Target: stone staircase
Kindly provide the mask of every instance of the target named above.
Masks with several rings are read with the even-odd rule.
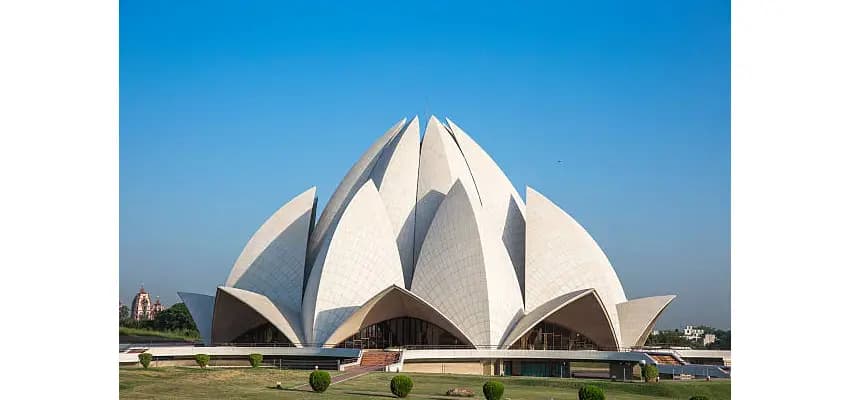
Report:
[[[683,365],[681,362],[671,355],[661,354],[649,354],[649,356],[659,364],[672,365]]]
[[[398,362],[400,357],[400,352],[382,351],[364,351],[361,358],[360,365],[362,367],[384,367]]]
[[[331,381],[331,385],[361,376],[373,371],[383,371],[386,366],[398,362],[400,358],[400,352],[376,351],[364,351],[361,358],[360,364],[355,366],[347,367],[343,373],[332,377]]]

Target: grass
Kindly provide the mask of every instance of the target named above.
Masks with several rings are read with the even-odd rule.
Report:
[[[344,400],[392,398],[388,384],[395,373],[373,373],[333,385],[324,394],[310,393],[309,388],[291,389],[307,382],[310,371],[285,371],[263,368],[202,369],[191,367],[173,367],[144,369],[133,367],[121,367],[120,372],[120,398],[125,399],[199,399],[203,398],[278,399],[340,399]],[[525,400],[542,399],[577,399],[578,388],[589,383],[602,387],[608,400],[688,399],[692,395],[705,395],[714,400],[727,400],[731,398],[731,381],[664,381],[655,384],[633,383],[619,383],[599,380],[519,377],[495,377],[506,385],[504,399]],[[478,399],[482,399],[481,390],[483,383],[492,377],[461,375],[427,374],[407,374],[413,379],[414,387],[409,398],[440,398],[449,389],[455,387],[468,387],[475,391]],[[280,381],[287,390],[278,390],[273,387]]]
[[[193,341],[199,339],[197,332],[191,331],[160,331],[148,329],[137,328],[119,327],[119,335],[130,336],[142,336],[155,337],[169,339]]]

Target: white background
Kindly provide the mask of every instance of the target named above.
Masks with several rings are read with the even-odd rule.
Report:
[[[0,271],[4,272],[0,293],[0,370],[3,398],[65,397],[114,398],[118,396],[117,342],[118,254],[118,9],[117,1],[34,1],[0,2]],[[850,367],[846,340],[850,235],[850,161],[850,13],[847,1],[749,1],[733,1],[732,28],[732,247],[733,398],[810,398],[816,393],[838,399],[844,391],[838,389]]]

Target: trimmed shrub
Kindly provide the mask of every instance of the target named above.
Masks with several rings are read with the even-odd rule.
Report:
[[[708,400],[710,399],[706,396],[699,395],[695,396],[691,396],[689,400]]]
[[[152,359],[152,354],[144,352],[139,354],[138,355],[138,359],[142,366],[146,369],[148,368]]]
[[[263,359],[263,358],[262,354],[257,353],[253,353],[248,356],[250,364],[252,368],[256,368],[259,367]]]
[[[578,396],[580,400],[604,400],[605,396],[603,390],[596,386],[590,385],[586,385],[580,388]]]
[[[402,398],[406,397],[409,394],[413,387],[413,382],[409,376],[403,375],[397,375],[392,378],[390,385],[391,392],[397,397]]]
[[[645,382],[655,382],[659,374],[657,366],[652,364],[646,364],[641,367],[641,375]]]
[[[453,388],[449,390],[446,392],[446,396],[457,397],[474,397],[475,393],[472,389],[459,387],[457,388]]]
[[[202,368],[206,368],[210,360],[210,356],[206,354],[196,354],[195,356],[195,360],[198,365]]]
[[[319,370],[315,370],[310,374],[309,379],[309,383],[313,391],[321,393],[325,391],[329,386],[331,382],[331,378],[330,374],[326,371]]]
[[[487,381],[483,386],[483,391],[484,395],[487,400],[500,400],[504,392],[504,386],[501,382],[497,381]]]

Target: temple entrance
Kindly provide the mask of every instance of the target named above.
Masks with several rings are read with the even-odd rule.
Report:
[[[267,322],[243,333],[233,340],[232,343],[245,344],[272,344],[282,346],[291,346],[292,342],[279,330],[275,326]]]
[[[513,349],[540,350],[595,350],[599,347],[587,337],[579,333],[554,323],[543,321],[538,324],[509,347]]]
[[[417,318],[407,317],[401,317],[387,320],[365,327],[356,334],[345,339],[336,347],[371,349],[380,349],[401,346],[464,346],[463,342],[438,326]]]

